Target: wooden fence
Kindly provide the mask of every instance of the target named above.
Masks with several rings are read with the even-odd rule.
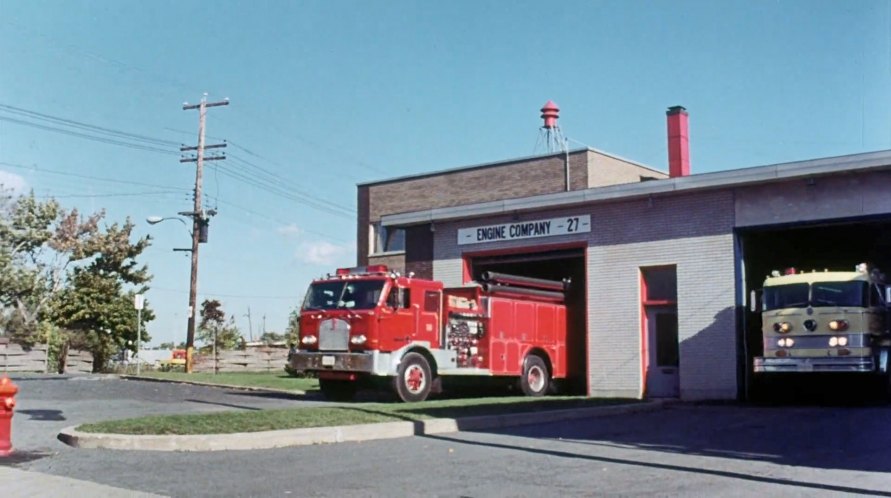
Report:
[[[288,349],[280,347],[251,347],[244,350],[226,350],[217,352],[217,372],[282,372],[287,361]],[[213,354],[196,354],[194,357],[193,372],[214,372]]]
[[[58,365],[54,363],[49,364],[47,344],[39,344],[27,349],[18,344],[5,342],[0,342],[0,371],[11,372],[34,372],[41,373],[50,372],[54,373],[58,371]],[[72,349],[68,351],[65,373],[91,373],[93,369],[93,360],[92,353]]]

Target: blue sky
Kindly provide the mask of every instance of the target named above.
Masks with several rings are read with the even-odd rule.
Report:
[[[109,221],[135,220],[138,234],[156,238],[143,259],[155,277],[147,297],[159,317],[148,328],[154,343],[185,340],[189,259],[171,248],[189,246],[188,233],[176,221],[150,226],[143,221],[150,215],[171,216],[188,209],[194,166],[178,162],[177,144],[196,144],[197,112],[181,110],[182,102],[196,103],[206,91],[210,101],[230,98],[231,105],[208,110],[208,142],[229,140],[228,160],[207,164],[204,203],[220,212],[211,222],[210,243],[202,245],[198,299],[218,298],[248,337],[248,307],[255,338],[262,329],[281,331],[312,277],[355,262],[356,183],[533,155],[541,125],[538,109],[550,98],[560,106],[563,134],[577,141],[666,171],[665,108],[683,104],[690,112],[692,172],[698,173],[891,148],[891,1],[682,1],[678,2],[596,1],[539,2],[471,1],[438,2],[404,1],[92,1],[0,0],[0,182],[88,211],[106,209]],[[152,143],[121,139],[126,145],[102,143],[12,121],[62,128],[47,115],[152,138]],[[135,142],[156,150],[134,148]]]

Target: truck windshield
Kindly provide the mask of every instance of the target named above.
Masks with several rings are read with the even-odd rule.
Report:
[[[338,280],[336,281],[319,282],[311,284],[305,298],[302,309],[307,310],[348,309],[371,309],[377,306],[385,281],[381,280],[360,280],[344,281]]]
[[[817,307],[834,307],[838,306],[859,307],[865,307],[868,287],[866,282],[855,281],[847,282],[818,282],[811,284],[803,283],[764,287],[764,311],[787,308],[799,308],[808,306]]]
[[[867,306],[866,301],[868,294],[868,286],[867,282],[859,281],[850,281],[848,282],[832,282],[816,283],[812,284],[812,294],[811,301],[813,307],[833,307],[837,306],[858,307],[863,307]]]

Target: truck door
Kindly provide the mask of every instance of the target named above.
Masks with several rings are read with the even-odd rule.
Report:
[[[381,346],[382,350],[395,350],[401,348],[415,339],[416,332],[415,327],[416,317],[416,311],[412,309],[410,289],[401,287],[392,286],[386,300],[386,304],[380,313],[379,326]]]

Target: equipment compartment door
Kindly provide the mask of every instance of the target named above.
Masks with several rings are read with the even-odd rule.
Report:
[[[678,320],[676,307],[670,306],[648,306],[646,312],[646,316],[649,351],[649,358],[646,376],[646,394],[648,398],[679,397],[679,361]]]

